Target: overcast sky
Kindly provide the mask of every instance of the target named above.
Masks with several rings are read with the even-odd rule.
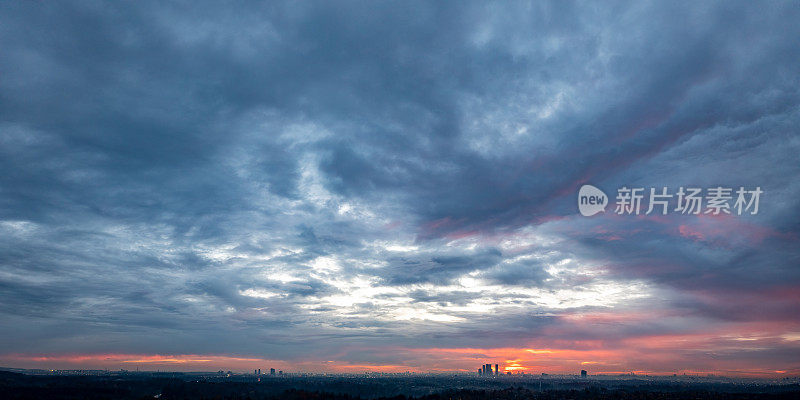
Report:
[[[276,368],[292,371],[391,371],[474,370],[485,362],[536,372],[705,372],[780,376],[800,373],[800,39],[800,7],[797,2],[632,2],[628,3],[292,2],[283,3],[3,2],[0,6],[0,359],[2,366],[198,370]],[[616,215],[613,206],[591,218],[578,214],[577,191],[586,182],[615,197],[620,187],[725,187],[763,190],[757,215]]]

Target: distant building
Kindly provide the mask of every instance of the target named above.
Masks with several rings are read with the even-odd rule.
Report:
[[[498,376],[500,375],[499,368],[499,364],[494,364],[493,368],[491,363],[486,363],[488,364],[484,364],[477,370],[478,374],[478,375],[489,376],[493,375]]]
[[[587,377],[587,371],[585,370],[581,370],[581,377],[585,377],[583,378]]]
[[[270,375],[275,375],[276,371],[274,368],[270,368]]]
[[[260,367],[257,371],[257,374],[260,375],[261,374],[261,370]]]

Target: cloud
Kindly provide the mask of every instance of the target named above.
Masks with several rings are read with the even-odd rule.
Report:
[[[730,359],[725,368],[765,370],[769,360],[791,370],[782,354],[796,353],[796,342],[773,339],[797,331],[796,301],[800,196],[797,129],[799,100],[797,7],[793,3],[676,5],[664,3],[611,4],[598,8],[560,2],[457,5],[424,3],[305,5],[282,3],[225,8],[216,4],[7,4],[0,6],[0,35],[3,39],[0,132],[0,310],[12,328],[0,328],[0,354],[68,354],[205,355],[311,364],[332,360],[343,365],[416,365],[428,357],[407,349],[433,348],[490,349],[528,345],[567,350],[590,346],[624,346],[665,336],[704,336],[702,343]],[[615,187],[760,186],[764,191],[759,215],[729,217],[577,215],[575,193],[588,182],[612,195]],[[746,334],[755,323],[770,323],[769,337],[759,338],[765,350],[734,355],[738,343],[721,337]],[[675,364],[696,362],[698,369],[715,369],[713,362],[686,349]],[[658,370],[659,351],[630,368]],[[600,361],[614,369],[613,358],[631,356],[617,347]]]

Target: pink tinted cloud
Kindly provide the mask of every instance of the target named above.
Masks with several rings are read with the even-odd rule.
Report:
[[[769,239],[778,239],[796,241],[797,237],[793,234],[779,231],[772,228],[756,224],[746,220],[747,216],[742,216],[725,214],[713,215],[708,214],[685,218],[684,222],[677,227],[677,234],[695,242],[706,242],[724,246],[747,245],[758,245]]]
[[[275,368],[290,372],[300,371],[354,373],[369,371],[400,372],[473,371],[484,363],[498,364],[503,372],[570,374],[586,369],[593,373],[637,373],[660,374],[687,373],[713,373],[721,375],[775,377],[800,373],[800,367],[790,355],[800,353],[800,323],[789,321],[735,322],[705,321],[701,323],[694,317],[686,317],[671,309],[624,310],[607,309],[591,311],[569,311],[557,318],[555,323],[528,339],[515,344],[494,348],[459,347],[419,348],[396,346],[350,347],[329,359],[278,360],[255,356],[232,355],[174,354],[0,354],[2,364],[31,368],[90,369],[98,368],[191,371],[230,370],[244,372],[259,368]],[[370,354],[383,361],[366,363],[349,359],[354,354]],[[648,333],[641,328],[661,323],[658,333]],[[776,352],[787,357],[775,357]],[[797,288],[785,288],[790,292]]]

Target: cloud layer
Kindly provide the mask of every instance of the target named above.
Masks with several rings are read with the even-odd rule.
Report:
[[[598,371],[708,371],[767,374],[800,372],[799,165],[800,73],[800,10],[794,2],[693,4],[643,3],[574,4],[559,2],[486,4],[378,3],[299,4],[295,2],[225,8],[218,4],[88,4],[3,3],[0,18],[0,292],[0,361],[16,365],[123,365],[131,360],[209,367],[203,359],[248,370],[261,359],[291,369],[473,369],[488,357],[509,367],[568,372],[587,364]],[[618,187],[762,187],[760,214],[736,216],[619,216],[610,211],[588,219],[577,214],[575,195],[584,182],[614,193]]]

